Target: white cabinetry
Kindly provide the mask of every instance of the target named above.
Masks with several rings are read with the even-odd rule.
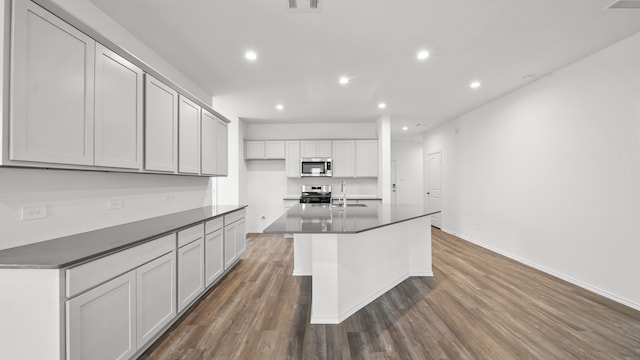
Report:
[[[378,177],[378,140],[356,140],[356,169],[355,173],[356,177]]]
[[[285,159],[285,142],[280,140],[270,140],[266,141],[258,140],[252,140],[248,141],[245,141],[245,160],[262,159]]]
[[[286,149],[285,164],[287,177],[292,178],[300,178],[301,165],[300,160],[300,141],[286,141],[285,145]]]
[[[265,146],[264,141],[245,141],[245,159],[264,159],[265,155]]]
[[[265,141],[265,159],[285,159],[285,141]]]
[[[224,243],[223,218],[220,217],[216,219],[208,221],[205,226],[206,231],[205,240],[205,286],[207,287],[214,283],[224,272]]]
[[[67,302],[67,335],[68,339],[67,358],[71,360],[114,359],[128,359],[136,352],[136,328],[135,324],[136,304],[136,280],[135,271],[130,271],[98,287]]]
[[[332,160],[333,170],[333,177],[378,177],[378,144],[377,140],[333,140],[333,156]]]
[[[301,149],[301,158],[313,157],[311,158],[320,157],[332,157],[332,144],[331,140],[303,140],[300,145]]]
[[[16,160],[81,165],[93,165],[94,107],[94,75],[95,41],[34,3],[30,1],[14,1],[14,30],[12,34],[13,47],[11,64],[12,70],[10,116],[10,160]]]
[[[355,140],[333,140],[333,155],[332,159],[333,177],[355,177]]]
[[[178,292],[178,312],[181,312],[204,291],[204,226],[201,224],[178,232],[178,278],[177,282]]]
[[[226,176],[228,173],[228,125],[223,121],[217,118],[216,127],[216,159],[217,157],[216,166],[216,175],[222,176]]]
[[[137,304],[136,308],[137,312],[137,350],[149,341],[173,319],[176,315],[176,252],[173,251],[142,266],[136,270]]]
[[[215,175],[217,171],[217,158],[216,133],[215,133],[217,126],[216,126],[218,119],[203,108],[201,118],[201,173],[204,175]]]
[[[179,136],[178,145],[178,155],[179,153],[178,168],[180,173],[193,174],[200,174],[200,154],[201,150],[200,141],[200,127],[201,107],[180,94],[179,99],[179,105],[178,132]]]
[[[224,254],[225,270],[231,267],[240,257],[245,250],[246,244],[245,210],[243,209],[224,216]]]
[[[169,172],[177,172],[177,143],[178,93],[163,83],[146,73],[145,78],[145,152],[144,168],[147,170]]]
[[[110,50],[100,44],[96,44],[95,71],[95,108],[94,165],[101,166],[140,169],[142,164],[142,137],[143,97],[143,74],[142,70]]]

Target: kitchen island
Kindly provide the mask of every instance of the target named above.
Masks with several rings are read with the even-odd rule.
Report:
[[[431,223],[430,216],[439,212],[425,212],[421,207],[412,205],[391,205],[385,204],[365,206],[338,206],[326,204],[297,204],[265,229],[264,233],[294,234],[294,276],[312,276],[312,305],[310,323],[315,324],[338,324],[410,276],[432,276],[431,243]]]

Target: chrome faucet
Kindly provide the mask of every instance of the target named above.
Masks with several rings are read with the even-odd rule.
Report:
[[[344,180],[343,180],[341,185],[342,199],[342,206],[345,207],[346,207],[347,200],[346,199],[346,184]]]

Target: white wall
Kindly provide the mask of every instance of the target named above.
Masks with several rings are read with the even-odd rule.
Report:
[[[212,204],[208,178],[142,174],[108,173],[83,171],[28,169],[0,168],[0,242],[0,249],[23,245],[128,222],[204,206]],[[46,206],[48,214],[47,218],[25,221],[21,221],[21,207]],[[107,210],[107,202],[111,199],[121,199],[123,204],[121,209]]]
[[[212,203],[208,178],[156,175],[126,174],[82,171],[0,168],[0,249],[23,245],[81,232],[208,205]],[[208,103],[210,96],[206,92],[99,10],[88,1],[71,1],[55,0],[53,2],[117,43],[193,94]],[[21,207],[36,206],[47,206],[48,218],[26,221],[21,221]],[[123,200],[123,208],[116,210],[107,210],[107,202],[110,198]],[[0,0],[0,6],[4,10],[7,4],[7,0]],[[4,27],[5,16],[0,16],[0,25]],[[8,80],[3,78],[3,89]]]
[[[640,231],[637,224],[640,211],[640,33],[495,101],[449,122],[424,135],[424,154],[441,150],[443,158],[443,229],[527,263],[640,310]]]
[[[422,207],[424,195],[423,186],[423,145],[422,141],[409,141],[395,141],[391,142],[391,161],[395,161],[396,165],[396,183],[397,187],[396,196],[396,204],[413,204]]]

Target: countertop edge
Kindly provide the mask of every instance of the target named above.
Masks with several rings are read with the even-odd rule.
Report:
[[[215,215],[203,217],[199,220],[189,222],[172,229],[163,231],[155,234],[151,236],[142,238],[104,251],[100,251],[93,254],[57,264],[30,264],[26,263],[22,264],[0,263],[0,269],[25,269],[60,270],[84,264],[132,248],[193,226],[227,214],[241,210],[249,205],[224,205],[232,207]],[[112,231],[117,228],[133,224],[137,222],[151,221],[161,217],[175,215],[182,212],[177,212],[135,221],[93,230],[87,231],[86,233],[98,231]],[[43,241],[42,243],[50,241],[57,241],[68,237],[81,235],[81,233]],[[185,210],[184,212],[204,209],[207,207]],[[40,243],[34,243],[29,245],[36,247]],[[11,250],[12,248],[0,250],[0,251]]]

